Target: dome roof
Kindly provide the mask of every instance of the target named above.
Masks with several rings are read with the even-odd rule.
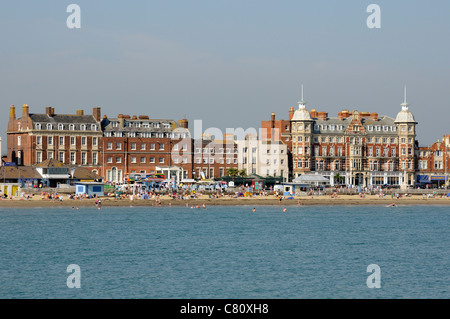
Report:
[[[312,120],[310,113],[305,107],[306,103],[302,101],[300,101],[299,104],[299,108],[296,110],[295,111],[293,116],[291,120],[294,121],[296,121],[301,120],[299,121],[308,120]]]
[[[416,123],[416,122],[413,115],[409,110],[408,108],[408,104],[404,103],[402,105],[402,110],[398,113],[394,122],[395,123],[400,123],[411,122]]]

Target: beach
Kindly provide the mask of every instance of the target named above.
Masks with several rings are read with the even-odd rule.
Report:
[[[179,199],[173,199],[167,195],[163,195],[159,205],[155,198],[145,199],[118,199],[111,197],[101,197],[101,207],[118,206],[186,206],[190,207],[203,206],[234,206],[238,205],[251,206],[272,205],[277,206],[328,205],[376,205],[385,206],[394,203],[399,206],[408,205],[450,205],[450,198],[445,197],[425,198],[421,195],[412,195],[411,197],[391,198],[389,195],[382,198],[375,195],[367,195],[363,198],[357,195],[341,195],[336,198],[333,198],[327,195],[315,196],[297,196],[292,199],[283,198],[281,201],[272,195],[270,196],[259,196],[232,198],[228,197],[210,198],[206,195],[199,196],[199,198],[183,200]],[[68,199],[65,195],[62,201],[56,200],[43,199],[39,194],[27,200],[23,198],[3,199],[0,200],[0,207],[19,208],[46,207],[66,206],[69,207],[96,207],[96,199]]]

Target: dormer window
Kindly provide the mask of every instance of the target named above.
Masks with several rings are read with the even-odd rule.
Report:
[[[80,130],[81,130],[85,131],[86,129],[86,125],[85,124],[81,124],[80,126]]]
[[[60,123],[59,125],[58,123],[58,130],[63,130],[64,129],[64,125]]]
[[[97,129],[97,125],[93,124],[92,123],[91,128],[92,131],[96,131]]]
[[[75,125],[74,124],[70,124],[69,126],[69,130],[73,130],[71,131],[75,130]]]
[[[51,130],[52,128],[52,124],[48,123],[46,127],[47,127],[47,130]]]
[[[37,130],[41,130],[41,124],[40,123],[36,123],[35,127],[36,127]]]

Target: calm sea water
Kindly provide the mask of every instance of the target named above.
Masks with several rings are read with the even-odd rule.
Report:
[[[210,207],[206,210],[181,207],[104,207],[100,211],[94,208],[13,209],[0,209],[0,298],[277,298],[450,298],[450,235],[450,207],[407,206],[392,208],[371,206],[367,207],[338,206],[288,207],[284,214],[279,207],[257,207],[255,214],[249,206],[234,207]],[[81,289],[67,288],[67,266],[71,264],[78,264],[81,271]],[[368,289],[366,282],[370,274],[366,267],[376,263],[381,269],[381,288]]]

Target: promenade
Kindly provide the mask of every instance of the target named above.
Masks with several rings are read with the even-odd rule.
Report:
[[[385,206],[394,203],[398,206],[411,205],[450,205],[450,198],[445,196],[429,197],[421,195],[412,195],[408,197],[394,198],[390,196],[386,196],[382,198],[376,195],[365,195],[363,198],[358,195],[340,195],[334,198],[328,195],[300,196],[295,196],[293,200],[285,197],[281,200],[273,195],[233,198],[229,197],[211,198],[207,195],[202,195],[194,199],[173,199],[167,195],[163,195],[158,198],[140,199],[137,197],[132,199],[128,198],[117,199],[113,197],[101,197],[101,207],[122,206],[143,206],[156,207],[179,206],[194,207],[212,206],[216,205],[223,206],[241,205],[254,206],[266,205],[283,206],[330,205],[376,205]],[[70,207],[96,207],[96,199],[68,199],[67,196],[63,196],[63,201],[57,200],[42,199],[41,196],[35,196],[27,200],[23,198],[4,199],[0,200],[0,207],[20,208],[49,207],[65,206]]]

